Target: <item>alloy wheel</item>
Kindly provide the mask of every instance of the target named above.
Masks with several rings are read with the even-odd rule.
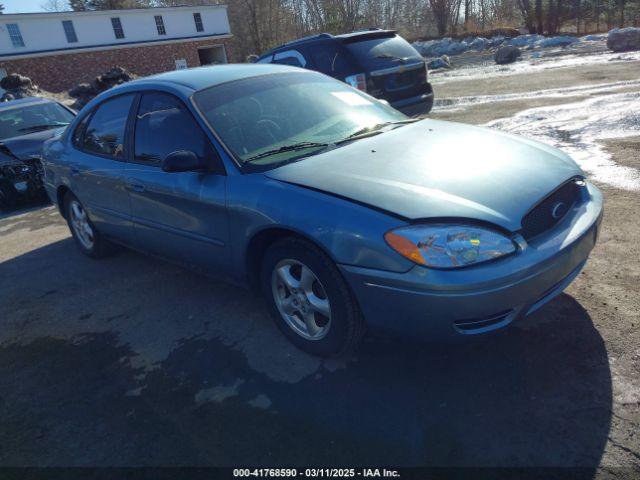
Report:
[[[94,247],[95,237],[93,229],[90,224],[86,212],[78,201],[72,200],[70,204],[70,219],[73,230],[83,247],[90,250]]]
[[[271,281],[273,297],[278,310],[282,317],[290,328],[299,335],[308,340],[319,340],[325,337],[329,331],[331,323],[331,306],[325,288],[311,269],[300,261],[290,259],[286,259],[279,262],[274,268]]]

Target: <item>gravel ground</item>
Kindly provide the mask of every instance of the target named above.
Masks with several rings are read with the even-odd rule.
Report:
[[[606,196],[606,212],[600,240],[584,272],[563,294],[526,321],[497,334],[455,347],[369,338],[356,356],[340,361],[322,361],[299,352],[282,339],[258,299],[241,290],[126,250],[99,262],[77,254],[63,221],[52,206],[7,214],[0,221],[0,465],[321,465],[551,466],[584,468],[587,476],[633,478],[640,474],[640,333],[640,246],[639,242],[640,192],[599,184]],[[533,91],[590,81],[601,83],[638,79],[638,62],[595,67],[583,66],[489,79],[436,84],[437,98]],[[596,95],[590,93],[566,98],[510,100],[432,114],[436,117],[483,124],[535,106],[556,104]],[[604,145],[616,163],[639,169],[640,136],[606,140]]]

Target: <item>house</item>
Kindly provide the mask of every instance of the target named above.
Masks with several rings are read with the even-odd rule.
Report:
[[[164,71],[227,62],[231,35],[226,6],[216,5],[116,10],[41,13],[5,14],[0,16],[0,78],[9,73],[18,73],[29,77],[43,89],[54,92],[67,90],[81,82],[87,82],[115,66],[120,66],[138,75],[148,75]]]

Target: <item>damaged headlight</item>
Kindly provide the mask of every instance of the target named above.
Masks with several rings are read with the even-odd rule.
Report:
[[[511,254],[516,251],[516,247],[512,240],[500,233],[483,227],[441,224],[417,225],[399,228],[385,233],[385,239],[389,246],[406,258],[420,265],[445,269],[462,267],[487,261]]]

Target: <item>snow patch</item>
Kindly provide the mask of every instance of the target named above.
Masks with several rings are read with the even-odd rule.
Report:
[[[431,76],[429,81],[433,84],[447,83],[453,81],[459,81],[479,79],[524,73],[530,73],[559,68],[567,68],[588,65],[636,61],[640,60],[640,52],[617,53],[605,51],[593,54],[569,54],[559,57],[547,56],[541,50],[539,58],[533,58],[531,53],[523,54],[523,60],[509,65],[495,65],[493,60],[489,63],[451,70],[443,70]]]
[[[565,98],[573,96],[585,96],[613,92],[617,90],[631,88],[636,88],[640,89],[640,80],[633,80],[629,81],[624,81],[592,85],[580,85],[572,87],[567,87],[524,92],[494,95],[484,95],[466,96],[447,98],[436,98],[434,102],[434,108],[439,112],[446,112],[459,111],[476,105],[485,104],[494,104],[497,102],[514,101],[537,98]]]

